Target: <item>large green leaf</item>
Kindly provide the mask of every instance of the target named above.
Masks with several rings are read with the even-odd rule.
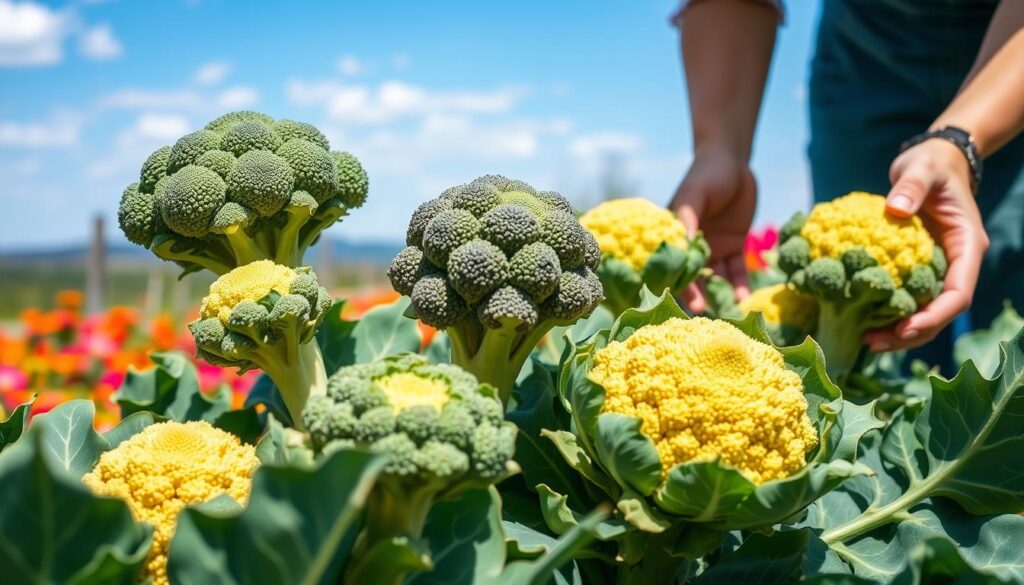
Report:
[[[80,477],[92,469],[98,460],[101,453],[110,448],[110,443],[94,429],[95,405],[91,400],[77,399],[61,404],[49,412],[34,417],[30,427],[38,433],[42,448],[46,453],[51,464],[76,477]]]
[[[351,527],[356,520],[384,461],[378,456],[362,452],[342,450],[334,453],[315,468],[294,468],[265,465],[256,472],[248,505],[243,511],[215,511],[190,508],[183,511],[170,547],[168,570],[173,583],[213,583],[237,585],[291,583],[305,585],[331,584],[337,576],[348,553],[345,548],[352,545]]]
[[[27,427],[29,414],[34,398],[28,402],[20,405],[16,407],[6,420],[0,422],[0,452],[9,445],[17,441]]]
[[[1002,346],[1003,360],[997,377],[991,380],[982,377],[972,362],[968,362],[952,381],[933,376],[931,399],[907,405],[897,411],[875,447],[866,453],[866,460],[879,475],[850,485],[857,495],[858,509],[826,507],[823,539],[827,542],[838,544],[860,537],[881,526],[901,520],[910,509],[926,499],[940,496],[953,499],[971,514],[1014,513],[1024,509],[1024,439],[1019,422],[1024,416],[1024,336],[1024,332]],[[842,509],[843,517],[835,512]]]
[[[112,398],[121,408],[121,417],[127,417],[137,412],[148,411],[169,419],[179,421],[204,420],[212,423],[231,408],[231,395],[224,387],[211,397],[201,392],[197,372],[193,363],[180,351],[152,353],[150,357],[155,367],[141,371],[130,368],[122,385]]]
[[[497,583],[505,563],[506,553],[505,537],[503,533],[500,508],[501,502],[496,490],[492,487],[470,490],[453,500],[435,503],[431,509],[422,536],[428,542],[433,569],[415,574],[405,581],[409,585],[469,585],[485,583]]]
[[[1024,327],[1024,319],[1008,302],[1002,311],[993,321],[988,328],[974,330],[958,337],[954,345],[954,358],[957,363],[962,365],[969,360],[973,361],[980,373],[987,377],[991,377],[997,370],[1000,358],[1000,343],[1012,340]]]
[[[403,297],[394,303],[375,307],[369,310],[358,321],[348,321],[341,318],[342,303],[336,303],[325,317],[317,333],[317,341],[320,345],[328,376],[340,367],[358,363],[369,363],[389,356],[407,352],[418,352],[422,339],[416,321],[404,316],[410,302],[407,297]]]
[[[81,423],[55,425],[55,421],[66,416],[88,418],[88,428],[92,428],[91,412],[76,403],[67,408],[59,407],[47,415],[40,415],[23,438],[0,454],[0,564],[3,582],[38,585],[61,584],[135,584],[151,544],[150,529],[135,522],[124,501],[94,496],[78,479],[80,464],[90,458],[96,441],[82,441]],[[59,431],[69,436],[67,453],[52,441]],[[75,450],[91,452],[88,456],[75,456]]]

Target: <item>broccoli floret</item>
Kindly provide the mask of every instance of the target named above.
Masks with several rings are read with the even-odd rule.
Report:
[[[387,272],[396,291],[411,297],[411,313],[429,325],[448,330],[454,363],[473,373],[477,378],[496,386],[503,401],[509,396],[519,372],[532,349],[554,325],[570,325],[590,313],[603,299],[603,289],[594,271],[601,258],[597,243],[571,212],[571,205],[555,192],[538,193],[525,183],[494,174],[445,190],[439,197],[423,204],[414,212],[407,230],[407,246],[393,261]]]
[[[330,307],[330,303],[310,302],[309,298],[330,297],[308,268],[292,269],[264,259],[235,269],[220,277],[211,285],[209,295],[203,299],[199,320],[188,325],[196,343],[197,355],[216,365],[238,368],[242,371],[261,368],[277,386],[296,427],[301,428],[300,414],[309,397],[327,394],[327,382],[325,368],[318,345],[312,341],[316,330]]]
[[[885,214],[885,197],[863,193],[852,193],[831,202],[816,205],[809,215],[797,214],[782,228],[778,264],[798,290],[817,299],[819,306],[817,325],[813,335],[825,354],[828,374],[836,382],[843,386],[863,363],[865,348],[862,338],[866,331],[885,326],[910,315],[937,296],[942,288],[944,255],[918,218],[898,219]]]
[[[347,152],[331,152],[326,138],[313,126],[289,120],[278,121],[257,112],[235,112],[219,117],[201,130],[182,137],[171,147],[162,147],[149,156],[143,164],[137,185],[124,190],[119,211],[119,223],[130,241],[150,248],[158,257],[178,263],[187,273],[207,269],[219,275],[253,261],[267,259],[291,267],[302,266],[304,253],[328,227],[365,202],[368,189],[367,175],[357,159]]]
[[[493,387],[479,383],[472,375],[452,365],[433,365],[421,356],[408,354],[341,368],[331,378],[327,395],[309,400],[303,412],[303,421],[315,450],[322,455],[342,446],[367,450],[383,455],[386,463],[367,500],[365,530],[360,536],[355,557],[386,539],[405,537],[415,541],[421,538],[426,517],[435,502],[449,500],[468,489],[492,484],[515,472],[514,456],[516,426],[501,419],[502,408]]]

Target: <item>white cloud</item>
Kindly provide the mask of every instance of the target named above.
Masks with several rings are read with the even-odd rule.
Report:
[[[123,53],[123,47],[121,43],[114,35],[109,25],[101,24],[84,31],[79,39],[79,50],[87,58],[98,60],[105,60],[120,57]]]
[[[114,150],[104,154],[85,168],[86,176],[94,180],[120,178],[126,182],[130,180],[148,154],[161,146],[171,144],[178,138],[189,132],[192,128],[188,118],[178,114],[155,112],[143,112],[137,116],[134,122],[117,133]]]
[[[82,120],[78,114],[68,111],[55,112],[48,120],[37,122],[22,122],[6,120],[0,120],[0,146],[34,149],[70,147],[79,142]]]
[[[192,111],[233,109],[250,107],[258,103],[260,96],[259,92],[253,88],[242,86],[234,86],[211,95],[206,93],[191,89],[156,90],[133,88],[119,90],[101,97],[98,101],[98,106],[102,108],[116,109],[163,110]]]
[[[508,112],[515,108],[527,93],[524,88],[511,86],[481,91],[436,91],[399,81],[387,81],[374,88],[364,84],[348,84],[330,80],[309,82],[294,79],[286,85],[286,96],[296,105],[322,106],[330,119],[355,124],[379,124],[392,122],[406,117],[445,113],[478,114],[487,113],[491,114]]]
[[[199,107],[204,103],[201,97],[197,92],[190,90],[154,90],[132,88],[116,91],[101,97],[97,103],[101,108],[124,109],[194,109]]]
[[[582,159],[591,159],[609,154],[627,155],[637,152],[642,146],[643,142],[639,137],[627,134],[611,132],[601,132],[579,136],[572,140],[569,145],[570,154]]]
[[[258,91],[252,88],[239,86],[226,89],[216,97],[215,101],[219,109],[233,110],[251,107],[258,103],[260,99],[260,95]]]
[[[63,55],[62,44],[70,32],[71,20],[67,14],[53,10],[44,5],[31,2],[13,2],[9,0],[0,0],[0,66],[37,66],[54,64],[60,61]]]
[[[196,71],[194,75],[194,82],[199,85],[216,85],[222,82],[231,71],[231,65],[223,61],[213,61],[201,65]]]
[[[351,55],[344,55],[338,59],[337,65],[338,69],[343,75],[353,76],[358,75],[363,72],[366,68],[365,64],[355,56]]]

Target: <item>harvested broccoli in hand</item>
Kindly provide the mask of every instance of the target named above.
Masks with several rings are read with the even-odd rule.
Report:
[[[541,338],[555,325],[569,325],[590,314],[603,299],[603,287],[595,272],[602,256],[594,238],[577,220],[569,203],[556,192],[538,192],[525,183],[490,174],[444,192],[439,197],[420,206],[412,216],[407,233],[407,246],[393,261],[387,272],[396,291],[411,298],[412,310],[424,323],[448,331],[452,346],[452,361],[498,389],[503,401],[507,400],[523,363]]]
[[[239,368],[242,372],[252,369],[262,369],[277,386],[296,427],[301,429],[300,413],[308,398],[326,393],[327,380],[324,363],[318,346],[312,337],[332,303],[327,290],[319,284],[314,273],[307,268],[293,269],[264,260],[240,267],[219,278],[211,285],[208,296],[203,299],[200,319],[188,325],[197,345],[197,355],[214,365]]]
[[[186,273],[207,269],[219,275],[254,261],[267,259],[292,268],[302,265],[305,250],[317,241],[322,231],[364,203],[368,188],[368,177],[357,159],[346,152],[331,152],[327,138],[313,126],[290,120],[277,120],[257,112],[235,112],[217,118],[201,130],[180,138],[173,146],[157,149],[143,164],[139,181],[126,187],[118,211],[119,225],[128,239],[151,250],[160,258],[178,263]]]
[[[434,502],[454,496],[469,488],[491,485],[517,470],[513,461],[516,427],[503,419],[503,410],[493,388],[479,383],[472,375],[451,364],[433,365],[420,356],[403,354],[372,363],[343,367],[330,377],[326,396],[313,397],[303,411],[303,421],[317,452],[356,447],[383,454],[388,459],[367,502],[367,521],[356,558],[364,557],[376,546],[397,538],[419,539],[428,513]]]
[[[798,290],[818,299],[820,308],[816,332],[813,336],[824,352],[829,376],[842,386],[857,367],[865,347],[861,339],[866,331],[885,326],[910,315],[937,296],[942,289],[946,266],[944,253],[927,232],[919,218],[899,219],[885,213],[885,197],[858,192],[815,206],[809,215],[797,214],[782,228],[778,264]]]

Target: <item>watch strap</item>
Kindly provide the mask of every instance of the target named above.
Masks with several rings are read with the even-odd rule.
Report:
[[[922,133],[911,138],[901,145],[900,153],[929,139],[936,138],[946,140],[952,143],[962,151],[966,158],[970,169],[972,182],[972,189],[976,192],[982,179],[983,163],[977,146],[969,132],[961,128],[953,126],[946,126],[939,129]]]

